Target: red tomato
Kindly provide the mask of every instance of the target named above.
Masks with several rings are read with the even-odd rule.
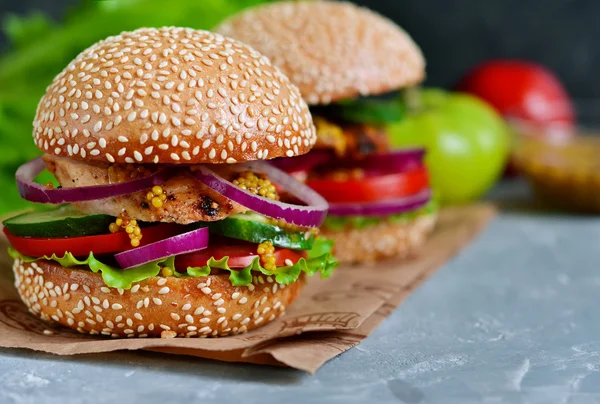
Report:
[[[572,102],[563,86],[555,75],[545,68],[535,63],[513,60],[493,60],[477,66],[461,79],[458,85],[458,90],[473,94],[483,99],[492,105],[506,118],[524,121],[530,125],[535,125],[543,128],[551,126],[556,129],[563,128],[566,133],[570,132],[575,123],[574,108]]]
[[[91,251],[96,255],[121,252],[132,248],[128,234],[124,232],[109,234],[79,237],[57,238],[43,238],[23,237],[12,235],[5,227],[4,232],[13,248],[22,254],[33,257],[38,257],[55,254],[61,257],[65,252],[69,252],[78,257],[88,256]],[[175,235],[181,232],[181,227],[173,224],[162,224],[141,229],[143,237],[140,245],[146,245]]]
[[[201,267],[206,266],[207,261],[212,257],[217,260],[229,256],[228,265],[233,268],[242,268],[248,266],[258,255],[256,251],[258,245],[250,243],[236,242],[233,244],[227,245],[217,244],[213,245],[203,250],[183,255],[177,256],[175,260],[176,268],[181,271],[185,271],[188,267]],[[299,259],[305,256],[304,252],[276,248],[274,255],[275,257],[277,266],[284,266],[288,265],[287,260],[290,260],[293,264],[297,263]]]
[[[331,179],[309,179],[306,184],[318,193],[331,203],[358,202],[370,202],[413,195],[426,188],[429,184],[427,169],[424,166],[410,171],[371,176],[356,180],[338,181]]]

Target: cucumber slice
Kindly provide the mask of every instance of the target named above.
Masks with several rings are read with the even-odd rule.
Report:
[[[253,213],[232,215],[223,220],[206,223],[208,225],[210,232],[232,238],[247,241],[254,243],[261,243],[265,241],[270,241],[277,247],[299,250],[310,250],[314,242],[314,235],[305,236],[306,233],[296,232],[289,232],[277,226],[270,224],[264,216]]]
[[[114,221],[114,217],[102,214],[90,215],[80,212],[70,205],[66,204],[50,210],[25,213],[5,220],[3,224],[11,234],[18,236],[39,237],[55,238],[58,237],[72,237],[83,236],[107,233],[110,223]]]

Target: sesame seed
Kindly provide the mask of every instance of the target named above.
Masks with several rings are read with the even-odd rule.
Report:
[[[151,300],[157,305],[162,305],[162,300],[158,298],[155,297]]]

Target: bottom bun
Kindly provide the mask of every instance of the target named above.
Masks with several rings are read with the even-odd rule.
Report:
[[[360,229],[347,229],[336,231],[324,228],[321,233],[326,237],[335,241],[333,255],[342,263],[353,264],[370,262],[391,257],[408,257],[421,247],[435,226],[438,216],[434,213],[420,215],[411,220],[394,223],[383,221],[375,225]]]
[[[287,286],[278,284],[270,277],[261,275],[254,277],[252,285],[236,287],[231,284],[226,273],[199,278],[154,277],[134,284],[130,290],[110,288],[105,285],[100,275],[87,270],[66,268],[52,261],[40,260],[28,264],[16,259],[13,266],[18,292],[30,311],[44,320],[58,323],[83,333],[116,337],[217,337],[242,333],[266,324],[284,314],[286,308],[298,295],[303,285],[303,279]]]

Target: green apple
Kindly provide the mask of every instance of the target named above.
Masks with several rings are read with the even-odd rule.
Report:
[[[387,125],[393,148],[417,146],[423,147],[427,149],[426,163],[430,171],[432,185],[443,204],[463,203],[479,198],[495,183],[502,173],[509,155],[510,141],[508,129],[504,121],[489,105],[477,98],[466,94],[449,92],[438,89],[424,89],[411,94],[412,104],[406,117],[401,121]]]

